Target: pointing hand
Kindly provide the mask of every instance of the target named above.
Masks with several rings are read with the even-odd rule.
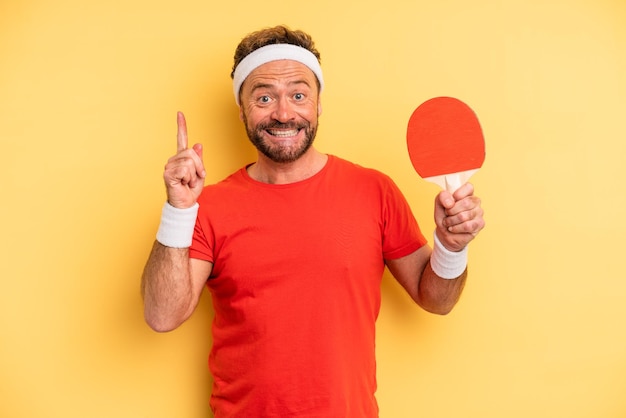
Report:
[[[186,121],[182,112],[177,112],[177,153],[167,161],[163,175],[167,194],[168,202],[173,206],[179,208],[187,208],[193,206],[196,202],[204,186],[204,180],[206,176],[202,158],[202,144],[195,144],[190,150],[188,147],[188,139]]]

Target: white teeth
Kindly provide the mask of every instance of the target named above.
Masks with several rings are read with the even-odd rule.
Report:
[[[299,130],[295,129],[287,131],[283,130],[268,130],[269,133],[274,136],[279,137],[289,137],[296,136]]]

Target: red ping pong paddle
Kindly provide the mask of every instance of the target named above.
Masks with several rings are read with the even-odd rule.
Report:
[[[432,182],[449,191],[453,192],[462,185],[482,166],[485,156],[485,146],[482,130],[476,115],[470,107],[458,99],[447,97],[437,97],[428,100],[416,108],[409,120],[407,131],[407,144],[410,159],[416,171],[423,179]]]

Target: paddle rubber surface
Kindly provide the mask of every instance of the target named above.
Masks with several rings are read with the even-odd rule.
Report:
[[[483,165],[485,154],[485,147],[482,129],[474,111],[467,105],[460,100],[450,97],[435,97],[421,104],[412,114],[409,121],[407,131],[407,142],[409,155],[414,168],[421,177],[427,180],[452,174],[465,173],[463,181]]]

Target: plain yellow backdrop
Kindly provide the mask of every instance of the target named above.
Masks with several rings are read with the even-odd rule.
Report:
[[[383,280],[383,305],[378,324],[378,396],[382,418],[519,417],[617,418],[626,416],[626,275],[623,267],[626,232],[626,6],[622,0],[331,1],[303,2],[274,1],[128,0],[123,1],[19,0],[0,3],[0,234],[0,417],[90,417],[207,418],[211,380],[206,365],[210,343],[211,305],[206,293],[193,319],[171,334],[155,334],[143,323],[139,279],[156,231],[164,196],[162,166],[175,149],[175,111],[186,112],[191,140],[204,143],[208,182],[216,182],[255,157],[238,119],[229,77],[234,46],[249,31],[281,23],[311,32],[320,48],[326,83],[317,148],[388,173],[405,192],[427,236],[432,232],[432,201],[438,190],[414,174],[405,146],[406,123],[415,106],[429,98],[445,94],[465,100],[478,113],[487,139],[487,161],[473,180],[486,212],[487,227],[470,248],[470,277],[462,300],[450,316],[437,317],[418,310],[388,274]]]

